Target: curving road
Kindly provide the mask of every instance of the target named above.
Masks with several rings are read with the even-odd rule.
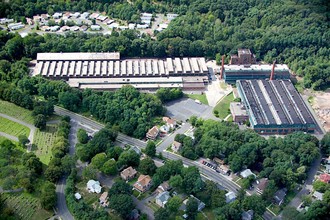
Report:
[[[57,206],[57,215],[55,216],[59,217],[64,220],[74,220],[74,218],[71,214],[67,207],[65,197],[65,192],[66,182],[67,176],[65,176],[61,178],[56,185],[57,203],[56,208]],[[74,154],[75,146],[77,142],[77,136],[78,124],[76,121],[72,120],[71,119],[70,124],[71,126],[69,136],[69,142],[70,146],[69,149],[69,153],[72,157]]]

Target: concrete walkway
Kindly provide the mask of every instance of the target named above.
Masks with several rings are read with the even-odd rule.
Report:
[[[37,128],[33,125],[29,124],[25,122],[12,117],[1,113],[0,112],[0,116],[7,119],[23,125],[29,128],[30,130],[30,135],[29,133],[28,140],[29,138],[31,145],[33,142],[34,136],[36,129]],[[2,136],[4,136],[3,134]],[[18,139],[17,140],[18,142]]]

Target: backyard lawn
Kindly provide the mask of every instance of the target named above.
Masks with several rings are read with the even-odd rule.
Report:
[[[28,123],[33,124],[33,117],[31,111],[23,108],[11,103],[6,101],[0,100],[0,113],[2,113],[13,117]]]
[[[31,149],[35,152],[36,156],[40,158],[41,162],[47,165],[50,161],[52,154],[51,150],[54,144],[57,134],[58,124],[48,124],[45,130],[41,131],[37,128],[34,139],[34,144],[38,147]]]
[[[4,205],[12,210],[13,210],[14,214],[16,217],[16,219],[37,220],[41,220],[48,219],[54,214],[51,212],[49,212],[41,208],[41,207],[40,203],[38,199],[28,194],[22,193],[3,193],[1,198]]]
[[[218,111],[218,117],[222,119],[226,118],[230,113],[230,101],[231,103],[234,99],[233,93],[231,92],[230,94],[225,97],[214,107],[213,111]]]
[[[206,105],[208,105],[208,101],[206,95],[207,94],[201,94],[203,95],[199,94],[187,94],[188,97],[195,100],[197,99],[198,100],[202,103]]]
[[[20,135],[24,135],[27,137],[29,136],[30,130],[29,128],[25,126],[10,120],[2,117],[0,117],[0,131],[10,135],[18,137]]]

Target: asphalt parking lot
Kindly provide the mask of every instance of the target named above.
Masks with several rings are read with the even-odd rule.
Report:
[[[212,115],[212,107],[208,106],[209,105],[200,104],[196,103],[193,99],[185,98],[184,98],[170,102],[166,104],[167,112],[167,114],[169,117],[184,121],[189,118],[193,115],[207,119],[207,118],[216,119],[218,119]]]

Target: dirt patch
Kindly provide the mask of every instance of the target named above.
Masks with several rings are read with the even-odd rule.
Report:
[[[329,132],[330,130],[330,90],[328,90],[324,92],[317,92],[305,91],[305,94],[309,96],[314,98],[309,98],[309,100],[312,106],[320,120],[321,123],[326,131]]]

